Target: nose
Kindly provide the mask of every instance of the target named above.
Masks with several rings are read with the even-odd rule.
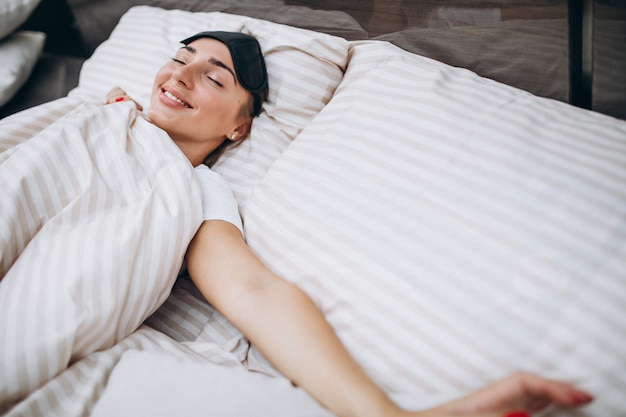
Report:
[[[193,71],[192,65],[187,65],[179,66],[172,74],[173,79],[178,83],[188,88],[192,88],[193,84],[193,79],[192,75]]]

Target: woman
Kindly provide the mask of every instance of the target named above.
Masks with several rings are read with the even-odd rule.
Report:
[[[243,140],[249,133],[253,117],[259,114],[267,93],[267,76],[260,49],[255,39],[239,33],[203,32],[183,41],[184,45],[156,75],[148,116],[153,123],[167,132],[195,167],[203,185],[205,219],[191,243],[186,259],[191,278],[207,300],[247,336],[282,374],[306,390],[331,411],[340,416],[462,416],[522,416],[540,410],[553,403],[568,407],[579,406],[591,402],[591,395],[568,384],[544,379],[530,374],[517,374],[466,397],[427,411],[410,412],[399,409],[366,375],[351,358],[310,298],[296,287],[278,277],[265,267],[245,244],[236,206],[221,177],[211,172],[202,162],[214,161],[227,144]],[[108,104],[131,99],[121,89],[113,89],[107,97]]]

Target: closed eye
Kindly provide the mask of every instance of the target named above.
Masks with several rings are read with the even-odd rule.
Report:
[[[184,65],[187,64],[183,61],[175,57],[172,57],[171,60],[176,63],[179,64]]]
[[[212,82],[216,84],[217,86],[222,87],[223,87],[223,84],[218,81],[215,79],[209,76],[206,77]]]

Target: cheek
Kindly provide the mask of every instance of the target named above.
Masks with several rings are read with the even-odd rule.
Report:
[[[168,79],[169,79],[171,75],[171,71],[168,70],[166,66],[164,66],[157,72],[154,78],[154,82],[152,88],[152,98],[153,100],[156,93],[157,95],[160,90],[160,86]]]
[[[236,106],[236,102],[231,99],[233,98],[227,98],[213,95],[211,98],[207,95],[201,106],[204,116],[199,118],[202,120],[203,118],[206,123],[221,124],[226,124],[231,125],[234,118],[233,115],[238,114],[237,112],[233,112],[233,106]]]
[[[147,110],[148,117],[152,120],[152,108],[158,107],[159,101],[159,96],[161,92],[161,87],[169,78],[170,72],[164,67],[159,70],[155,76],[154,81],[151,92],[150,103]]]

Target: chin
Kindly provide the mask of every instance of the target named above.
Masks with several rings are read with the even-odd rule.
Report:
[[[173,124],[176,124],[171,122],[166,118],[162,117],[162,115],[156,110],[151,107],[147,113],[148,118],[151,123],[165,131],[169,131],[168,127]]]

